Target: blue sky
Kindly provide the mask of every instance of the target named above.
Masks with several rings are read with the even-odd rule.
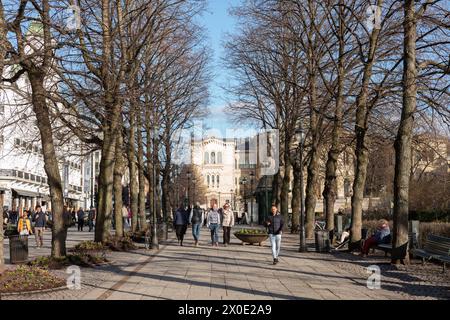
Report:
[[[225,39],[225,34],[233,32],[236,25],[235,19],[228,14],[229,7],[240,4],[242,0],[209,0],[207,10],[200,19],[200,23],[206,28],[208,39],[207,44],[212,49],[213,57],[211,64],[213,75],[213,79],[210,85],[210,115],[205,119],[208,127],[218,129],[224,134],[226,128],[232,127],[233,123],[227,122],[223,110],[226,105],[225,97],[225,93],[220,87],[220,85],[226,83],[229,78],[227,70],[222,67],[221,59],[223,56],[223,43]]]

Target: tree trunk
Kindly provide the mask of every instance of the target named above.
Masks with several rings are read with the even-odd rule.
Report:
[[[4,271],[5,267],[4,260],[4,239],[3,220],[3,210],[4,198],[4,194],[2,193],[0,193],[0,202],[1,214],[0,233],[0,276]],[[0,12],[1,15],[3,13],[1,12]]]
[[[413,115],[416,110],[416,100],[417,90],[416,79],[417,75],[416,62],[416,38],[415,1],[411,0],[405,0],[404,37],[404,43],[403,94],[403,105],[400,124],[395,142],[396,161],[395,166],[394,188],[393,239],[393,248],[392,263],[397,264],[403,259],[405,263],[409,263],[408,246],[409,183],[410,182],[411,162],[412,134],[414,121]],[[398,251],[398,255],[393,253]]]
[[[306,238],[314,238],[315,209],[316,207],[316,191],[318,180],[319,152],[318,148],[319,140],[319,128],[317,116],[315,108],[317,105],[317,93],[315,69],[314,55],[311,47],[308,48],[310,62],[309,79],[310,83],[309,90],[310,114],[311,142],[310,160],[307,169],[307,180],[305,202],[305,215],[306,219],[305,224]]]
[[[305,202],[305,213],[306,223],[305,221],[306,238],[314,238],[315,209],[316,205],[316,190],[317,184],[318,162],[318,152],[317,147],[313,147],[311,151],[311,158],[307,170],[307,180]]]
[[[5,22],[4,15],[3,5],[0,0],[0,75],[3,75],[4,63],[4,57],[6,56],[7,46],[7,36],[6,38],[7,31],[7,27]],[[4,195],[0,193],[0,200],[1,218],[2,222],[0,224],[0,275],[4,270],[4,253],[3,249],[4,243],[3,217],[3,199]]]
[[[340,135],[342,124],[342,116],[344,100],[344,81],[345,77],[344,58],[344,51],[345,47],[344,38],[344,23],[343,19],[344,1],[340,0],[339,15],[339,29],[338,33],[339,49],[338,68],[337,91],[337,96],[335,110],[335,116],[333,125],[332,142],[328,155],[326,164],[325,183],[323,194],[325,204],[326,228],[329,231],[334,230],[334,207],[337,196],[337,178],[336,173],[337,167],[337,163],[340,152],[339,148],[340,144]]]
[[[124,236],[123,222],[122,209],[123,205],[122,196],[123,193],[122,180],[124,170],[123,147],[123,136],[120,129],[120,133],[117,134],[116,143],[116,158],[114,168],[114,210],[115,214],[114,216],[115,220],[116,232],[116,236],[120,238]]]
[[[136,132],[135,117],[135,108],[132,104],[130,111],[130,116],[129,141],[127,153],[128,161],[128,165],[130,180],[130,185],[129,183],[130,191],[130,208],[132,213],[131,224],[131,229],[133,233],[137,230],[138,212],[138,187],[137,170],[135,150],[135,136]]]
[[[301,166],[293,164],[293,186],[291,203],[292,213],[292,222],[291,233],[295,232],[294,231],[294,230],[298,230],[300,219],[300,209],[301,187],[301,174],[300,169],[301,171]]]
[[[167,217],[169,217],[171,213],[170,189],[171,163],[171,158],[170,137],[166,136],[165,151],[166,156],[164,168],[163,172],[162,185],[162,195],[163,217],[163,221],[166,221]],[[194,203],[195,205],[195,198]]]
[[[365,63],[362,80],[361,90],[357,98],[356,105],[356,119],[355,124],[356,146],[355,154],[356,154],[355,176],[353,184],[352,206],[351,231],[349,249],[352,250],[360,248],[361,240],[362,217],[362,213],[364,194],[364,190],[367,173],[368,157],[368,151],[366,135],[370,110],[367,105],[369,85],[372,73],[372,68],[375,61],[375,55],[380,29],[374,28],[370,36],[370,41],[368,57]],[[383,1],[381,0],[377,0],[377,6],[382,7]]]
[[[291,168],[289,156],[289,140],[288,135],[285,134],[284,149],[284,174],[281,187],[281,193],[280,198],[281,202],[280,205],[281,213],[283,217],[284,221],[289,221],[289,214],[288,210],[289,200],[290,175]],[[287,228],[287,222],[284,227]]]
[[[99,199],[97,213],[97,221],[95,231],[95,242],[105,242],[110,235],[112,208],[113,210],[112,200],[114,177],[115,150],[116,142],[115,136],[116,132],[115,128],[105,128],[103,132],[104,136],[100,163],[99,182]]]
[[[144,150],[142,135],[142,127],[141,114],[142,113],[138,112],[137,123],[138,132],[137,130],[138,155],[138,178],[139,184],[138,199],[138,205],[139,207],[138,212],[139,230],[143,231],[147,229],[146,222],[145,208],[146,200],[145,187],[144,164]]]
[[[37,121],[42,145],[44,161],[44,168],[48,179],[48,183],[50,190],[52,209],[53,222],[52,233],[52,248],[51,253],[52,257],[61,257],[66,255],[66,243],[67,232],[63,218],[63,195],[61,179],[59,167],[54,145],[50,115],[46,99],[46,91],[44,85],[44,74],[38,70],[35,74],[32,70],[27,72],[32,90],[32,100],[33,108]]]

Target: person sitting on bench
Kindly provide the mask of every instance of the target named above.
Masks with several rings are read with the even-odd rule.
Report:
[[[361,254],[364,258],[368,255],[370,248],[371,248],[383,243],[388,243],[391,241],[391,237],[389,225],[388,221],[384,219],[382,219],[378,221],[378,223],[377,230],[374,235],[367,239],[364,243]]]
[[[340,244],[345,242],[343,241],[345,241],[349,238],[350,234],[350,227],[348,227],[342,232],[341,236],[340,241],[337,242]]]

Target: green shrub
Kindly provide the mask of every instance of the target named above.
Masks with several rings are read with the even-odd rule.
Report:
[[[134,244],[131,238],[127,235],[123,237],[112,236],[109,238],[105,244],[106,247],[113,251],[125,251],[136,250],[137,248]]]
[[[254,235],[267,235],[267,232],[265,230],[257,229],[242,229],[236,232],[236,234]]]
[[[75,251],[98,251],[105,250],[105,246],[102,243],[98,242],[91,241],[89,240],[90,241],[85,241],[81,242],[74,247]]]

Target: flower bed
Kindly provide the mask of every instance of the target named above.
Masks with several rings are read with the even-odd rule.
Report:
[[[21,293],[32,292],[39,290],[44,290],[60,288],[66,285],[66,280],[57,277],[48,270],[43,269],[36,266],[31,266],[21,265],[12,270],[6,270],[0,277],[0,294],[16,293],[21,292]]]
[[[248,243],[250,244],[254,244],[258,243],[261,247],[262,244],[269,236],[265,230],[253,229],[242,229],[234,233],[234,234],[238,239],[242,241],[242,244]]]
[[[48,256],[40,257],[32,261],[28,262],[28,265],[45,269],[62,269],[72,265],[76,265],[82,267],[94,267],[108,263],[108,260],[103,256],[85,253],[73,253],[75,254],[70,254],[64,257],[57,258]]]

